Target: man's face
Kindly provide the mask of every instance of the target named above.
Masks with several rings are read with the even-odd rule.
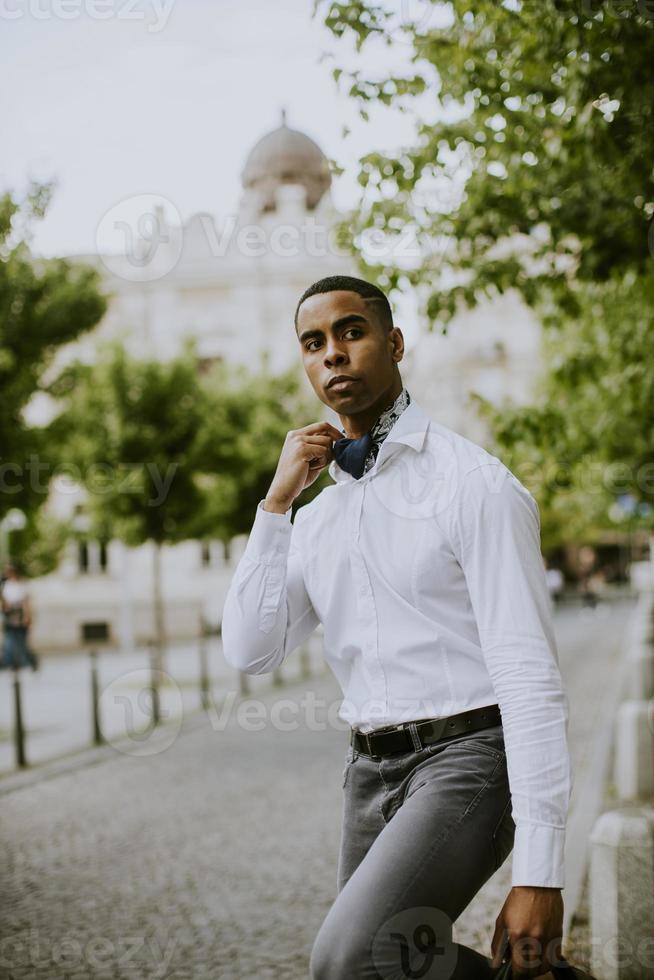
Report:
[[[389,331],[378,319],[375,302],[367,302],[355,292],[338,290],[309,297],[301,305],[298,313],[297,328],[304,368],[315,392],[320,400],[341,415],[348,415],[363,411],[376,402],[393,384],[396,374],[396,364],[403,356],[403,341],[401,331],[396,327]],[[338,375],[346,375],[354,379],[351,383],[329,386],[330,379]]]

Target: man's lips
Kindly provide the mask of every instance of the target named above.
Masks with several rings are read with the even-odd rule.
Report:
[[[339,390],[344,389],[357,381],[357,379],[346,376],[342,376],[330,381],[327,386],[331,390]]]

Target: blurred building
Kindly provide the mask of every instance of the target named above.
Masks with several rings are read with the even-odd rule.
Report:
[[[298,297],[310,282],[331,274],[357,274],[352,258],[338,252],[334,231],[339,215],[332,201],[330,171],[325,153],[309,136],[289,127],[283,114],[281,125],[262,137],[248,154],[242,171],[242,192],[236,213],[218,226],[209,212],[196,213],[184,224],[174,222],[161,203],[138,222],[142,234],[120,254],[74,256],[97,266],[112,297],[108,311],[94,332],[62,351],[57,367],[70,358],[93,360],[98,340],[120,339],[131,353],[168,359],[177,353],[185,337],[195,337],[201,362],[221,361],[278,372],[296,365],[308,392],[312,391],[301,368],[292,317]],[[457,318],[445,336],[423,332],[408,350],[400,369],[409,391],[437,420],[482,444],[486,433],[466,397],[473,390],[493,400],[527,400],[539,364],[540,328],[516,297],[507,296]],[[151,547],[128,549],[120,543],[84,539],[83,494],[53,493],[51,510],[71,521],[83,540],[71,542],[58,572],[35,582],[35,648],[76,648],[84,635],[103,634],[126,648],[153,635]],[[234,566],[225,562],[221,542],[189,542],[164,549],[162,575],[166,604],[166,624],[171,638],[196,636],[201,611],[211,621],[219,621],[222,599]],[[335,419],[326,408],[323,417]]]

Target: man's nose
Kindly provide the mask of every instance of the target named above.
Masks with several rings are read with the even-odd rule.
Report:
[[[325,352],[324,359],[326,365],[330,365],[343,363],[346,359],[346,355],[343,349],[335,342],[331,341],[327,345]]]

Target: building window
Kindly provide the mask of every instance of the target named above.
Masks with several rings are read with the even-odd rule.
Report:
[[[82,539],[78,541],[78,570],[80,574],[101,574],[106,573],[108,564],[107,542],[93,539]]]

